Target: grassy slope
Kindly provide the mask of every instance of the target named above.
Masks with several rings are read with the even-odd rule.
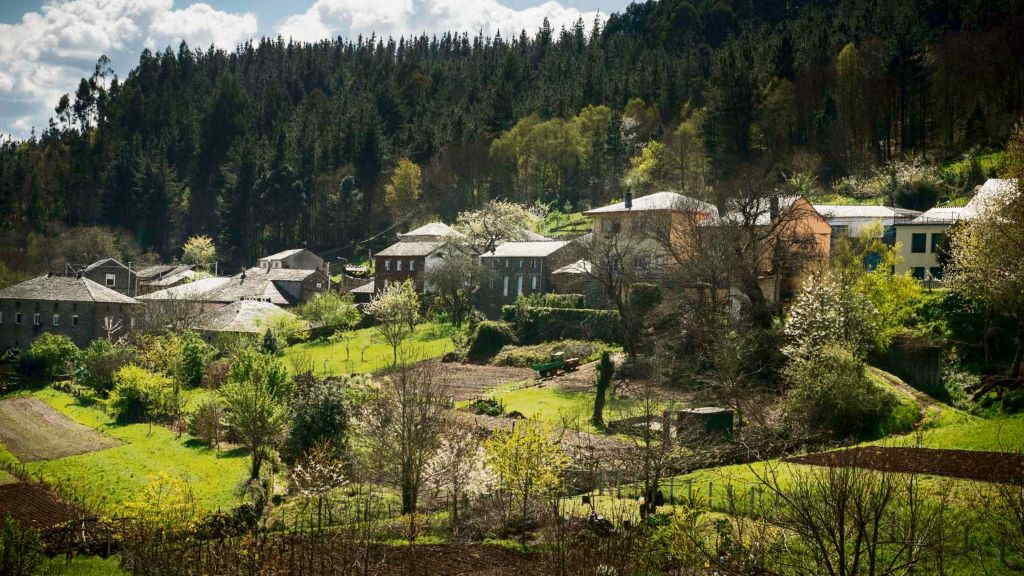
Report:
[[[118,425],[99,408],[81,406],[70,395],[47,388],[32,394],[76,421],[122,441],[123,445],[108,449],[55,460],[27,463],[28,469],[60,482],[78,496],[112,514],[117,514],[124,502],[129,501],[138,490],[147,484],[152,476],[161,472],[186,479],[194,492],[198,506],[204,510],[228,509],[238,504],[235,489],[247,475],[249,459],[242,452],[218,453],[199,444],[186,435],[179,438],[166,427],[142,424]],[[0,457],[11,458],[4,450]]]
[[[556,238],[562,236],[583,234],[590,231],[592,224],[589,218],[584,216],[582,212],[565,213],[558,211],[550,211],[547,216],[537,227],[537,232],[547,237]]]
[[[121,570],[119,564],[119,559],[115,556],[106,559],[90,556],[75,556],[69,563],[62,555],[44,561],[42,568],[38,573],[55,576],[116,576],[127,575],[127,573]]]
[[[379,337],[375,328],[367,328],[352,332],[347,345],[343,342],[316,341],[294,345],[285,349],[285,359],[292,364],[310,362],[318,373],[332,375],[348,373],[371,373],[386,367],[392,360],[392,348]],[[455,348],[447,327],[438,324],[426,323],[417,326],[414,333],[403,346],[411,354],[425,359],[441,356]]]

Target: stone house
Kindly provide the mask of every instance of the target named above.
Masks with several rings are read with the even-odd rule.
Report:
[[[511,241],[500,244],[494,251],[484,254],[480,258],[481,263],[488,272],[487,284],[481,304],[490,311],[499,310],[502,305],[514,303],[519,296],[540,293],[549,293],[555,290],[552,275],[554,271],[578,260],[581,255],[581,249],[577,244],[567,241],[529,241],[523,242]]]
[[[447,240],[401,240],[374,255],[375,267],[374,292],[380,292],[391,283],[412,280],[418,292],[423,293],[426,288],[424,279],[426,272],[444,260],[452,249]]]
[[[140,302],[83,276],[65,276],[43,275],[0,290],[0,351],[13,348],[25,349],[40,335],[45,332],[64,334],[82,348],[97,338],[124,336],[134,325],[133,316]]]
[[[160,264],[142,268],[135,272],[138,285],[136,295],[143,295],[163,289],[181,285],[192,281],[196,275],[193,266],[184,264]]]
[[[278,269],[287,269],[318,270],[325,269],[325,263],[323,259],[312,251],[302,248],[282,251],[259,259],[257,267],[267,270]]]
[[[114,258],[106,258],[88,265],[80,274],[96,283],[125,295],[133,297],[137,295],[137,272]]]

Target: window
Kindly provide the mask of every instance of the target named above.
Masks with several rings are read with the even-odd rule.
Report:
[[[385,271],[390,272],[391,268],[391,262],[390,260],[386,260],[384,261],[385,267]]]
[[[317,290],[322,288],[322,282],[316,282],[315,286]]]
[[[23,320],[23,313],[19,312],[16,312],[15,317],[15,323],[18,324],[22,324]]]
[[[398,260],[397,262],[396,260],[396,271],[401,272],[402,270],[402,260]]]
[[[538,282],[538,277],[534,275],[531,279],[531,290],[536,291]]]
[[[53,314],[52,319],[52,324],[55,328],[56,327],[60,326],[60,315],[58,314]]]
[[[413,272],[415,271],[415,260],[411,260],[409,263],[409,270]]]
[[[116,283],[116,275],[112,273],[107,273],[105,276],[105,283],[107,287],[115,287]]]
[[[72,326],[77,326],[79,322],[79,317],[76,313],[75,315],[72,315],[71,322]]]
[[[508,296],[509,294],[509,277],[505,275],[504,279],[503,288],[503,296]]]
[[[929,272],[933,280],[941,281],[943,279],[944,271],[941,266],[937,266],[929,268]]]
[[[926,253],[926,239],[927,235],[923,233],[913,233],[911,241],[911,253]]]
[[[521,275],[517,277],[517,296],[521,296],[523,292],[523,275],[522,277]]]
[[[945,241],[946,235],[945,233],[933,233],[931,236],[931,252],[936,253],[940,250],[943,245]]]
[[[36,326],[40,326],[41,324],[41,314],[37,312],[33,314],[33,325]]]
[[[925,276],[925,267],[914,267],[912,270],[912,276],[916,279],[923,280]]]

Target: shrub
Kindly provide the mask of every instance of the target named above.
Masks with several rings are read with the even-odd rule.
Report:
[[[180,362],[176,372],[182,384],[189,387],[194,387],[200,385],[207,365],[217,354],[217,350],[205,341],[196,333],[189,331],[181,335],[181,351]]]
[[[472,361],[485,361],[491,358],[501,350],[507,344],[511,344],[517,341],[515,334],[511,326],[505,322],[485,321],[478,324],[471,341],[467,356]]]
[[[277,340],[279,346],[283,347],[289,344],[301,341],[308,337],[310,326],[308,322],[290,313],[280,312],[268,318],[264,327],[269,333],[272,333]]]
[[[180,367],[182,363],[182,355],[183,341],[181,336],[175,333],[166,333],[155,336],[145,336],[138,346],[139,351],[137,360],[140,367],[152,372],[158,372],[170,377],[174,377],[179,374]]]
[[[477,399],[471,402],[468,409],[475,414],[496,417],[501,416],[504,412],[505,409],[503,404],[500,399],[490,398],[484,399]]]
[[[135,365],[127,365],[116,372],[114,378],[114,387],[110,397],[109,405],[119,423],[143,422],[162,418],[177,413],[176,399],[172,380],[164,375],[152,372]]]
[[[272,355],[262,353],[254,349],[247,349],[239,353],[231,367],[228,378],[232,382],[253,382],[263,386],[278,399],[286,399],[290,391],[289,386],[290,382],[287,369],[282,360]]]
[[[202,384],[205,388],[212,389],[217,389],[221,387],[227,379],[230,373],[231,367],[231,360],[224,358],[210,362],[206,367],[202,379]]]
[[[524,305],[530,307],[573,308],[579,309],[585,307],[585,299],[583,294],[532,293],[527,295],[521,296],[516,300],[516,305]]]
[[[346,435],[348,427],[348,409],[344,381],[319,379],[308,373],[295,378],[291,400],[291,423],[288,438],[286,456],[293,462],[300,458],[316,444],[327,443],[336,451],[335,456],[346,447]]]
[[[217,448],[222,437],[224,416],[224,402],[220,397],[214,396],[202,400],[196,407],[190,416],[188,424],[189,433],[198,438],[210,447]]]
[[[876,310],[870,300],[860,293],[840,283],[834,275],[825,273],[808,278],[789,311],[784,330],[788,344],[784,351],[790,357],[814,353],[821,346],[836,344],[847,347],[861,358],[878,343],[879,335]]]
[[[623,338],[621,322],[617,311],[611,310],[556,308],[516,306],[503,306],[503,319],[513,324],[520,342],[526,344],[568,339],[587,340],[600,340],[610,343],[620,344]]]
[[[43,546],[38,532],[30,528],[21,526],[19,522],[6,514],[0,520],[0,574],[7,576],[32,576],[43,562]]]
[[[19,366],[24,374],[54,379],[75,373],[80,356],[80,349],[65,335],[46,332],[34,340],[27,351],[21,356]]]
[[[895,396],[875,384],[866,376],[864,363],[849,350],[838,345],[828,344],[813,354],[802,355],[791,360],[785,370],[785,376],[791,386],[787,398],[787,408],[788,414],[810,428],[828,430],[838,437],[866,437],[878,433],[885,422],[889,420],[897,404]]]
[[[102,395],[108,394],[114,385],[114,374],[127,364],[132,363],[135,357],[135,350],[129,346],[118,344],[113,344],[103,339],[98,339],[90,343],[81,353],[81,366],[77,380],[83,385]]]
[[[492,365],[507,366],[528,367],[538,363],[548,361],[554,353],[561,352],[566,358],[577,357],[583,363],[597,359],[601,353],[610,349],[609,345],[600,341],[565,340],[525,346],[505,346],[491,361]]]

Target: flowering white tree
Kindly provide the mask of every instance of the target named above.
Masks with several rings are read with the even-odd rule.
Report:
[[[396,365],[398,361],[398,349],[404,339],[411,334],[420,317],[420,300],[411,279],[400,283],[389,284],[385,289],[374,296],[367,308],[367,312],[376,319],[377,323],[375,327],[378,332],[393,349],[393,361]]]
[[[479,210],[461,212],[457,217],[456,228],[461,235],[459,240],[470,253],[478,255],[493,251],[498,244],[505,241],[527,240],[527,228],[537,221],[538,217],[523,205],[500,200],[492,200]]]
[[[436,498],[447,500],[450,510],[450,521],[453,534],[457,534],[460,523],[460,505],[464,499],[484,494],[492,490],[496,485],[497,480],[485,463],[485,451],[476,430],[453,422],[449,422],[442,435],[434,456],[428,462],[424,473],[431,491]]]
[[[784,331],[787,343],[783,350],[787,356],[793,357],[819,349],[828,344],[843,344],[860,357],[865,355],[875,343],[878,336],[877,313],[871,301],[851,287],[842,285],[830,272],[821,272],[807,278],[787,317]]]
[[[301,462],[291,470],[291,479],[296,489],[305,502],[315,508],[318,522],[322,522],[324,512],[329,502],[330,495],[334,490],[343,486],[347,483],[343,462],[335,457],[336,451],[330,442],[318,442],[306,453]]]

